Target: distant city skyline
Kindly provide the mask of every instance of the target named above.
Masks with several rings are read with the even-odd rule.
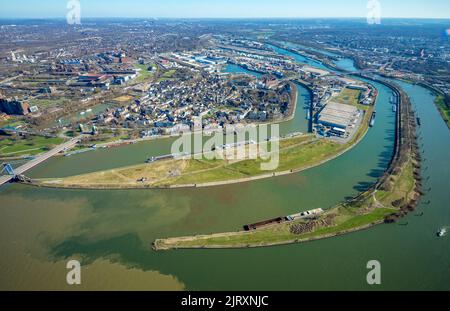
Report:
[[[366,17],[368,11],[367,6],[368,0],[347,0],[343,1],[329,0],[317,0],[313,1],[299,0],[281,0],[277,1],[269,0],[169,0],[81,0],[81,18],[107,17],[150,18],[154,17],[165,18],[305,18],[334,17],[338,18],[353,17]],[[381,18],[450,18],[450,0],[379,0],[382,9]],[[67,13],[67,5],[68,1],[64,0],[0,0],[0,18],[64,18]]]

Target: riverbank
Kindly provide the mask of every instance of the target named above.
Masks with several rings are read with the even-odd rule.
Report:
[[[447,125],[447,126],[450,130],[450,108],[448,107],[444,97],[442,96],[438,96],[435,101],[435,103],[444,121]]]
[[[448,102],[446,102],[446,97],[448,101],[448,96],[441,90],[429,84],[422,81],[418,82],[417,83],[417,84],[429,90],[434,94],[436,95],[435,104],[439,111],[442,118],[446,124],[448,129],[450,129],[450,109],[448,105]]]
[[[435,104],[448,128],[450,131],[450,109],[448,101],[448,96],[441,90],[427,83],[420,81],[418,84],[428,89],[436,95],[436,97]]]
[[[294,83],[290,82],[289,84],[291,88],[290,101],[289,107],[288,111],[287,116],[284,120],[284,122],[290,121],[293,120],[297,111],[297,103],[299,95],[299,92],[297,87]]]
[[[156,239],[152,245],[155,250],[202,248],[245,248],[260,247],[298,243],[328,238],[363,230],[384,223],[394,222],[415,209],[422,192],[421,187],[420,164],[421,159],[418,149],[415,132],[415,118],[408,97],[396,86],[384,81],[378,81],[389,86],[399,97],[399,108],[397,112],[395,150],[388,169],[375,185],[352,200],[331,209],[312,220],[299,220],[275,225],[249,232],[245,231],[197,236],[162,239]]]
[[[418,85],[428,90],[436,96],[434,104],[438,109],[442,118],[446,124],[448,129],[450,130],[450,109],[445,100],[446,93],[440,89],[426,82],[409,79],[398,79],[399,81],[403,81],[407,83],[414,84]],[[380,74],[380,76],[390,79],[396,78],[384,74]]]
[[[29,181],[28,184],[42,187],[76,189],[162,189],[204,187],[208,187],[241,183],[293,174],[321,165],[338,157],[349,151],[361,141],[369,130],[369,119],[375,107],[371,106],[364,115],[360,127],[357,132],[348,143],[340,144],[323,138],[319,139],[312,135],[302,135],[279,140],[280,154],[275,156],[272,151],[265,154],[265,157],[279,156],[279,166],[272,171],[264,173],[260,167],[266,162],[260,158],[253,160],[250,156],[254,150],[259,150],[258,145],[248,145],[225,150],[225,155],[230,154],[234,155],[238,152],[244,152],[248,157],[243,160],[223,159],[210,160],[203,155],[200,159],[189,158],[185,159],[170,159],[158,161],[149,164],[145,164],[58,179],[38,179]]]

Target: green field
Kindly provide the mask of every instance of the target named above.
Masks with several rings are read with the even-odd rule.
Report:
[[[163,74],[158,80],[158,82],[169,80],[172,80],[174,75],[176,72],[176,70],[174,69],[170,70],[169,70],[163,73]]]
[[[143,65],[139,64],[135,64],[135,68],[140,70],[138,74],[138,77],[132,82],[136,84],[146,82],[150,80],[154,77],[154,72],[152,72],[148,71],[148,68],[151,67],[155,68],[157,67],[153,64],[145,64]]]
[[[355,106],[362,110],[367,110],[368,106],[363,105],[359,104],[359,100],[361,92],[362,91],[346,88],[344,88],[338,95],[334,96],[331,100],[338,103],[350,105]]]
[[[126,178],[128,186],[133,185],[137,187],[167,187],[178,185],[203,184],[213,182],[231,182],[247,178],[251,178],[278,172],[286,172],[303,169],[320,163],[335,155],[349,146],[335,143],[325,139],[318,139],[312,135],[304,135],[280,141],[279,164],[277,168],[272,171],[261,170],[261,165],[267,161],[260,159],[249,159],[249,146],[241,148],[247,155],[247,160],[234,160],[228,156],[237,151],[234,147],[226,151],[226,159],[209,160],[204,156],[200,159],[174,159],[159,161],[148,164],[143,164],[83,175],[54,180],[43,180],[43,184],[50,183],[54,186],[64,187],[68,186],[97,187],[106,185],[120,188]],[[267,157],[274,156],[270,149],[266,153]],[[143,177],[146,182],[139,182]],[[252,146],[257,150],[258,146]]]
[[[445,104],[444,97],[442,96],[438,96],[435,102],[444,120],[449,128],[450,130],[450,108]]]
[[[30,106],[38,106],[39,108],[50,107],[60,105],[67,103],[68,103],[69,100],[65,98],[43,98],[39,99],[33,99],[29,101]]]
[[[335,223],[330,226],[319,227],[313,232],[301,234],[295,234],[291,232],[291,226],[307,222],[301,220],[272,226],[249,232],[228,233],[205,236],[199,236],[158,240],[154,242],[157,249],[196,248],[238,248],[267,246],[299,242],[322,237],[333,235],[358,228],[362,228],[382,221],[387,215],[391,214],[396,210],[389,208],[383,208],[375,209],[365,214],[361,215],[357,209],[340,206],[328,212],[321,217],[331,216],[335,218]]]
[[[35,155],[49,150],[53,147],[62,143],[64,139],[60,138],[48,138],[40,136],[31,136],[27,139],[21,138],[14,138],[7,136],[0,136],[0,157],[15,157],[29,155]]]

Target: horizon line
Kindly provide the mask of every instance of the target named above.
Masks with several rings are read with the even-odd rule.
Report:
[[[160,20],[169,19],[366,19],[366,16],[349,16],[345,17],[329,16],[303,17],[238,17],[177,17],[140,17],[118,16],[88,16],[81,19],[162,19]],[[26,20],[64,20],[67,18],[59,16],[60,17],[0,17],[0,20],[9,20],[13,19]],[[382,17],[382,19],[401,19],[406,20],[410,19],[435,20],[450,20],[450,17]]]

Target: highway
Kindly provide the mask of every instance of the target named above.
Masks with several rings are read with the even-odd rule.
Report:
[[[69,141],[62,144],[47,152],[40,155],[36,156],[36,158],[19,167],[14,170],[15,175],[22,175],[27,171],[31,169],[45,161],[62,151],[70,149],[76,145],[80,140],[81,136],[73,138]],[[0,176],[0,186],[1,186],[10,181],[15,177],[11,175]]]

